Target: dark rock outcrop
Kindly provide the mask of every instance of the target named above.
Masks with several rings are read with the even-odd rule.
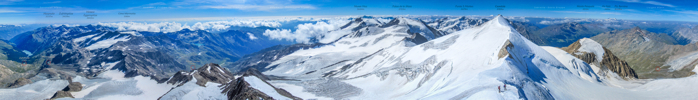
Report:
[[[275,99],[260,91],[250,86],[250,85],[245,79],[245,77],[256,77],[262,80],[262,81],[276,90],[276,92],[286,97],[296,100],[301,100],[301,98],[296,97],[290,94],[290,93],[283,89],[277,88],[267,82],[270,79],[257,70],[253,68],[252,68],[248,70],[243,75],[243,76],[236,79],[235,80],[228,83],[222,85],[223,93],[227,95],[229,100],[251,100],[268,99]]]
[[[172,78],[167,81],[168,84],[176,84],[181,85],[192,80],[196,77],[197,82],[196,83],[197,85],[204,86],[208,82],[220,83],[221,84],[227,83],[233,80],[234,80],[233,74],[226,69],[219,66],[218,64],[210,63],[190,72],[187,72],[181,71],[175,74]]]
[[[8,86],[8,88],[15,88],[20,87],[27,84],[31,84],[32,82],[31,80],[23,78],[20,78],[18,79],[13,83]]]
[[[240,77],[234,81],[224,85],[223,90],[224,88],[223,92],[227,95],[229,100],[257,100],[261,99],[268,100],[272,100],[273,98],[256,89],[250,87],[250,84],[245,81],[244,78]]]
[[[167,82],[169,84],[175,84],[179,86],[180,86],[187,82],[192,80],[192,76],[189,72],[181,71],[179,72],[178,72],[170,78]]]
[[[228,70],[221,67],[217,64],[211,63],[203,66],[198,69],[197,70],[194,74],[194,78],[198,79],[197,80],[197,84],[201,86],[205,86],[206,82],[208,82],[221,83],[221,84],[230,82],[234,78],[232,74]]]
[[[511,48],[515,45],[511,44],[512,43],[508,40],[506,40],[506,41],[503,45],[498,54],[498,58],[502,58],[508,55],[509,55],[508,48]]]
[[[628,64],[628,63],[623,60],[622,60],[617,57],[609,50],[604,47],[602,47],[604,51],[603,55],[603,59],[601,61],[597,61],[596,54],[588,52],[581,52],[577,51],[583,46],[580,42],[581,40],[578,41],[573,43],[567,47],[562,48],[563,50],[579,59],[580,59],[590,64],[593,64],[598,66],[602,68],[603,69],[607,69],[614,72],[620,76],[626,78],[631,78],[635,79],[639,77],[637,75],[635,72]]]
[[[81,89],[83,88],[81,83],[79,82],[72,82],[61,91],[75,92],[79,91],[83,90]]]
[[[51,99],[66,98],[64,97],[74,98],[70,92],[64,91],[58,91],[51,97]]]

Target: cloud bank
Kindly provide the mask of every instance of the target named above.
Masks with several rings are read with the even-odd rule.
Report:
[[[283,29],[267,30],[262,34],[269,37],[272,39],[286,40],[293,41],[300,43],[309,43],[311,39],[316,38],[321,42],[325,42],[330,41],[337,39],[342,36],[349,33],[344,31],[338,30],[341,26],[349,22],[349,20],[343,19],[339,19],[337,20],[328,20],[327,22],[321,21],[314,23],[309,23],[301,24],[296,27],[295,31],[288,29]]]
[[[129,22],[107,23],[102,23],[100,22],[96,24],[104,26],[117,28],[117,31],[139,31],[158,32],[162,32],[166,33],[179,31],[185,29],[198,30],[217,31],[221,31],[225,30],[229,27],[233,26],[248,27],[277,27],[281,26],[281,23],[274,21],[244,21],[241,20],[237,21],[219,21],[203,22],[198,22],[190,26],[185,23],[184,24],[175,22],[165,22],[153,23],[141,22],[143,23],[135,22]]]

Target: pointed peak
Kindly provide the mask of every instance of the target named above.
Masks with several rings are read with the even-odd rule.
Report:
[[[510,22],[501,15],[496,15],[498,16],[494,17],[492,20],[488,21],[492,23],[490,24],[496,24],[504,26],[510,26],[509,23]]]
[[[354,19],[354,22],[359,22],[363,21],[363,18],[361,17]]]
[[[630,30],[630,31],[635,32],[641,32],[642,34],[643,29],[639,28],[641,27],[636,26],[631,29]]]

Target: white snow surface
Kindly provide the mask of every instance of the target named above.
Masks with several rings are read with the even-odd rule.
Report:
[[[130,39],[130,37],[123,37],[119,38],[113,37],[115,38],[105,39],[107,40],[98,41],[98,42],[91,45],[87,47],[84,48],[88,50],[93,50],[103,48],[107,48],[116,43],[120,41],[126,41]]]
[[[81,77],[77,77],[72,81],[79,82],[83,84],[83,90],[75,92],[70,92],[75,98],[61,98],[64,99],[77,99],[100,100],[153,100],[157,99],[161,96],[168,92],[172,88],[176,86],[164,83],[158,83],[148,77],[139,76],[128,78],[124,78],[125,73],[115,70],[110,70],[100,74],[97,78],[93,79],[88,79]]]
[[[678,70],[680,70],[692,63],[697,59],[698,59],[698,51],[694,51],[696,52],[692,52],[681,57],[675,59],[671,59],[667,61],[664,65],[665,66],[670,66],[669,71],[672,72]]]
[[[32,56],[33,55],[30,51],[24,50],[21,51],[26,54],[28,55],[26,56]]]
[[[94,36],[98,34],[92,34],[94,35],[89,35],[77,38],[73,39],[73,42],[77,43],[80,42],[87,40],[86,39],[94,37]]]
[[[595,41],[591,39],[587,38],[582,38],[584,39],[580,39],[580,41],[581,47],[577,50],[580,52],[593,53],[595,54],[597,59],[596,61],[602,61],[603,57],[603,56],[605,52],[602,46],[602,45]]]
[[[575,58],[561,50],[551,47],[540,47],[529,41],[513,29],[502,17],[498,16],[480,26],[456,32],[416,46],[406,46],[399,36],[406,36],[402,33],[385,29],[384,33],[356,38],[343,38],[334,44],[321,47],[301,50],[283,57],[269,65],[278,67],[262,73],[269,75],[280,76],[302,81],[296,82],[273,81],[275,85],[288,91],[297,91],[290,93],[305,99],[321,97],[337,99],[494,99],[583,99],[606,100],[629,99],[683,99],[698,98],[693,92],[698,88],[691,85],[698,82],[698,76],[694,75],[686,78],[649,80],[624,80],[615,75]],[[594,42],[583,40],[583,51],[603,55],[603,49]],[[508,57],[499,58],[498,53],[508,39],[514,46],[507,49],[509,53]],[[339,81],[328,86],[315,84],[314,80]],[[326,91],[322,93],[313,93],[308,90],[324,90],[343,91],[338,95],[334,95]],[[507,84],[507,89],[498,92],[497,88]]]
[[[289,100],[291,99],[280,94],[271,86],[265,82],[258,78],[254,76],[248,76],[246,77],[242,77],[244,78],[246,82],[250,84],[250,87],[254,88],[262,92],[275,99],[282,100]]]
[[[222,84],[220,84],[211,82],[207,82],[204,87],[200,86],[195,83],[197,82],[196,78],[192,78],[192,80],[188,82],[181,86],[177,87],[174,88],[160,98],[160,100],[226,100],[227,98],[226,94],[221,93],[222,91],[218,86]]]
[[[36,82],[29,84],[16,88],[4,89],[0,89],[0,100],[37,100],[50,99],[56,91],[62,90],[64,88],[69,84],[68,81],[64,80],[44,80]]]

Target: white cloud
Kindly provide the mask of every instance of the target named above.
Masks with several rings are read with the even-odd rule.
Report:
[[[0,5],[10,5],[15,3],[16,2],[20,2],[25,0],[0,0]]]
[[[263,11],[282,10],[289,9],[287,10],[310,9],[316,9],[316,7],[312,5],[306,4],[301,4],[295,3],[291,0],[183,0],[183,1],[171,3],[176,6],[193,6],[198,8],[215,9],[234,9],[238,10],[257,11]]]
[[[248,34],[250,39],[253,40],[257,39],[257,37],[250,33],[246,33]]]
[[[148,23],[129,22],[109,23],[103,23],[99,22],[98,25],[100,25],[117,28],[118,31],[139,31],[160,32],[174,32],[179,31],[183,29],[200,30],[215,31],[223,31],[229,27],[233,26],[250,27],[260,27],[264,26],[269,27],[278,27],[282,25],[278,22],[274,21],[256,21],[238,20],[233,21],[219,21],[203,22],[198,22],[193,25],[189,26],[185,24],[173,22]]]
[[[13,13],[22,12],[20,11],[12,10],[4,9],[0,9],[0,13]]]
[[[633,0],[616,0],[619,1],[633,3],[639,3],[648,4],[660,6],[672,7],[676,7],[676,6],[669,4],[659,2],[655,1],[649,1]]]
[[[698,11],[685,10],[683,11],[669,10],[664,10],[666,11],[678,13],[689,14],[698,15]]]
[[[310,23],[301,24],[297,26],[295,32],[288,29],[266,30],[263,34],[271,38],[272,39],[276,39],[294,41],[300,43],[306,43],[310,42],[311,38],[316,38],[322,42],[331,41],[337,39],[343,35],[349,33],[342,31],[337,31],[341,26],[349,22],[349,20],[343,20],[330,20],[326,22],[320,21],[314,24]]]

